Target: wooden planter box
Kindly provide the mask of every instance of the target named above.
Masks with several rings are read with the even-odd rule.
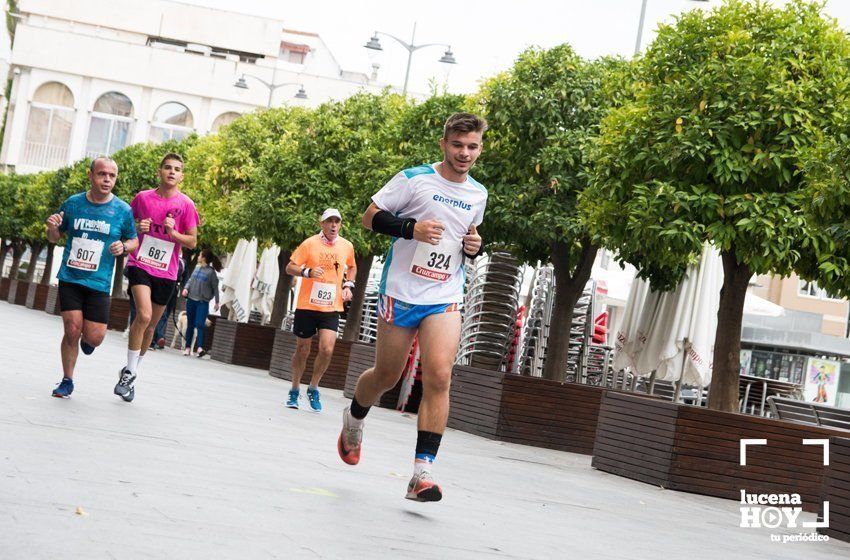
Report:
[[[270,365],[275,336],[277,330],[275,327],[246,323],[239,323],[220,318],[215,320],[215,337],[209,345],[209,352],[212,359],[226,363],[268,370]]]
[[[829,527],[817,529],[820,533],[828,535],[832,538],[850,542],[850,438],[832,437],[830,441],[830,465],[825,468],[822,496],[822,501],[830,502],[829,513]],[[824,513],[822,508],[818,511],[821,519]]]
[[[58,286],[50,285],[48,287],[46,301],[44,310],[48,313],[54,315],[60,315],[60,304],[59,299]]]
[[[31,282],[21,281],[17,281],[15,284],[14,298],[13,296],[11,287],[10,286],[9,302],[18,305],[25,305],[27,300],[27,299]]]
[[[11,279],[6,277],[2,277],[4,278],[0,278],[0,300],[6,301],[7,300],[10,287]]]
[[[728,413],[651,399],[631,394],[608,392],[603,397],[594,449],[592,465],[599,470],[671,489],[729,499],[740,500],[741,489],[751,493],[799,493],[806,511],[818,512],[824,472],[822,447],[802,444],[802,439],[849,435],[850,432],[733,413]],[[767,439],[769,445],[747,447],[747,465],[740,466],[740,439]]]
[[[344,396],[350,399],[353,398],[357,382],[360,376],[365,370],[370,368],[374,365],[375,353],[375,344],[357,342],[352,344],[349,359],[345,380]],[[394,387],[383,394],[376,405],[382,408],[391,409],[396,409],[398,401],[401,384],[401,379]]]
[[[290,332],[276,329],[270,367],[268,367],[270,375],[289,381],[292,380],[291,361],[296,345],[296,336]],[[337,339],[331,361],[320,382],[320,386],[332,389],[344,389],[346,382],[346,377],[352,345],[357,345],[361,343],[354,343]],[[301,383],[308,384],[312,374],[314,361],[318,350],[318,341],[314,338]]]
[[[107,328],[111,330],[122,331],[126,330],[129,323],[129,318],[130,308],[129,299],[124,297],[111,297],[109,317]]]
[[[27,297],[26,304],[27,308],[43,311],[46,307],[48,293],[50,286],[46,284],[42,284],[33,282],[30,286]]]
[[[584,454],[592,454],[601,400],[607,389],[571,383],[562,383],[534,377],[507,374],[466,366],[455,366],[453,373],[449,427],[497,440]]]

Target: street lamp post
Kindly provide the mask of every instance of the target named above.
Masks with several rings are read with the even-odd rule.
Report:
[[[642,0],[641,10],[634,53],[636,57],[640,52],[641,43],[642,39],[642,34],[644,26],[645,16],[648,0]],[[707,2],[710,0],[689,0],[695,2]]]
[[[376,31],[370,40],[364,46],[365,48],[377,51],[383,51],[378,35],[384,35],[393,39],[408,51],[408,58],[402,94],[406,95],[408,88],[409,78],[413,53],[420,49],[432,46],[439,46],[448,48],[443,55],[438,61],[445,64],[457,64],[450,45],[442,43],[431,43],[419,45],[414,45],[416,28],[416,23],[414,23],[410,44],[401,39],[391,34]]]
[[[300,86],[298,91],[293,97],[297,99],[307,99],[308,97],[304,88],[303,84],[296,82],[288,82],[276,84],[272,84],[258,77],[248,74],[242,74],[242,75],[233,86],[240,89],[250,89],[245,79],[247,77],[253,78],[261,83],[269,89],[269,95],[267,103],[267,108],[271,108],[273,92],[280,87],[294,85]]]

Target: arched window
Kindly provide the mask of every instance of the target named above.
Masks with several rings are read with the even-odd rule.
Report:
[[[68,163],[69,149],[75,111],[73,94],[67,86],[57,82],[49,82],[40,86],[33,97],[30,108],[22,158],[22,163],[46,169],[56,169]]]
[[[85,156],[92,158],[111,155],[127,145],[133,122],[133,104],[127,96],[117,92],[109,92],[100,96],[94,106],[91,118]]]
[[[225,112],[217,117],[214,121],[212,125],[211,132],[215,133],[219,131],[220,128],[226,125],[231,123],[241,116],[239,113],[233,112]]]
[[[150,129],[149,139],[156,143],[160,143],[172,139],[180,140],[189,135],[193,132],[193,118],[191,112],[185,105],[175,102],[169,102],[160,106],[155,113]]]

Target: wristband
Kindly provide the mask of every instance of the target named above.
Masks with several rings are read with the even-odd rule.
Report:
[[[467,253],[465,249],[463,250],[464,256],[471,260],[473,260],[479,256],[484,253],[484,249],[483,242],[475,254],[471,254]]]
[[[343,288],[348,288],[352,290],[352,292],[355,288],[355,283],[352,281],[348,280],[343,283]]]
[[[400,218],[385,210],[380,210],[372,217],[372,231],[388,235],[398,238],[413,239],[413,232],[416,220],[412,218]]]
[[[302,276],[306,278],[310,278],[310,273],[311,269],[306,267],[302,269],[301,274]]]

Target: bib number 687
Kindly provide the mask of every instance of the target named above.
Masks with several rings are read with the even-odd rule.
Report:
[[[151,246],[148,252],[148,256],[153,259],[157,260],[161,260],[165,255],[165,251],[158,249],[155,247]]]

